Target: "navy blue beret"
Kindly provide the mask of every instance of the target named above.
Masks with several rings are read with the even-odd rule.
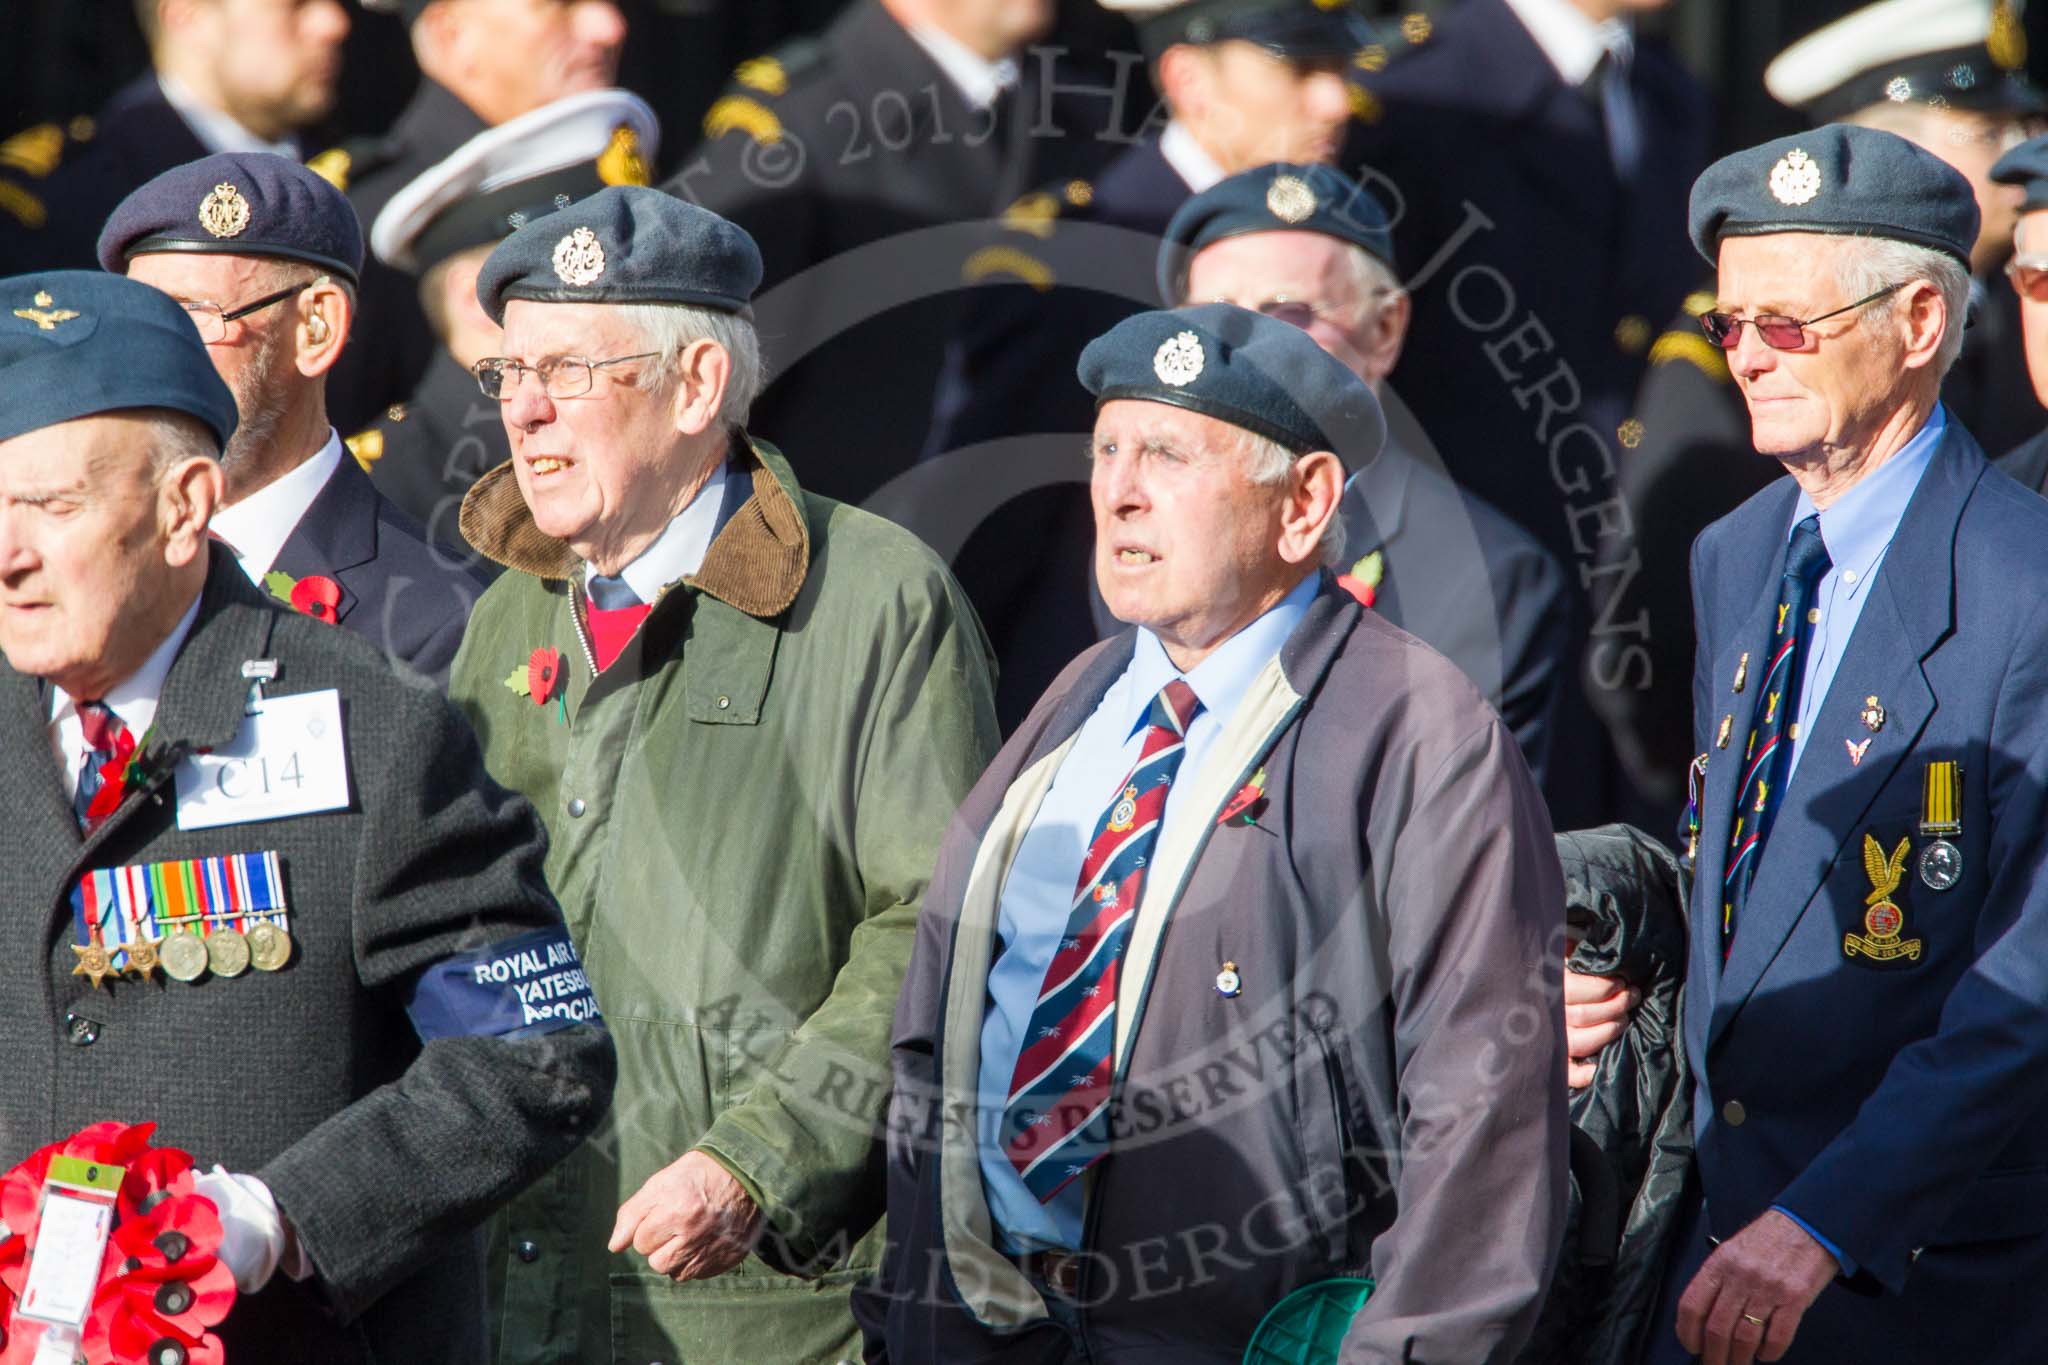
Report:
[[[1202,248],[1221,239],[1250,233],[1291,230],[1318,232],[1357,245],[1393,269],[1393,245],[1387,214],[1378,200],[1355,181],[1325,164],[1274,163],[1231,176],[1185,202],[1167,226],[1157,264],[1157,280],[1162,298],[1171,303],[1183,296],[1189,260]]]
[[[502,322],[506,302],[516,299],[553,302],[632,304],[654,302],[687,304],[736,313],[746,310],[763,274],[762,258],[753,239],[745,230],[707,209],[648,186],[611,186],[562,210],[533,219],[498,245],[484,263],[477,281],[477,298],[492,320]]]
[[[134,190],[115,208],[99,238],[97,255],[103,269],[121,274],[133,256],[158,252],[197,251],[298,260],[357,282],[364,254],[363,231],[354,209],[344,194],[314,172],[290,158],[268,153],[221,153],[171,168]]]
[[[1081,382],[1101,404],[1122,398],[1154,401],[1192,410],[1264,436],[1298,454],[1325,449],[1339,455],[1348,467],[1359,468],[1377,456],[1386,435],[1381,404],[1368,386],[1300,329],[1284,322],[1229,304],[1211,303],[1138,314],[1086,345],[1077,368]]]
[[[1944,251],[1967,264],[1979,229],[1979,209],[1969,180],[1938,157],[1896,134],[1856,125],[1830,124],[1726,155],[1708,167],[1693,184],[1688,227],[1695,246],[1710,264],[1718,264],[1718,243],[1723,236],[1797,232],[1890,238]]]
[[[1996,161],[1991,170],[1991,177],[1997,183],[2023,186],[2024,199],[2022,207],[2025,212],[2048,208],[2048,134],[2032,138],[2009,150]]]
[[[1156,0],[1104,0],[1107,8],[1137,11],[1131,14],[1147,57],[1155,60],[1167,47],[1179,44],[1202,46],[1229,40],[1248,41],[1286,58],[1350,57],[1375,39],[1371,23],[1347,0],[1184,0],[1161,9]]]
[[[236,405],[185,310],[166,293],[121,276],[88,271],[54,271],[0,279],[0,394],[0,440],[110,411],[159,407],[189,414],[209,427],[224,447],[238,422]]]

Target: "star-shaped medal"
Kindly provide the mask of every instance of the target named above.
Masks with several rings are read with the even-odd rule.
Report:
[[[87,945],[71,945],[79,960],[74,966],[72,975],[86,977],[96,991],[101,988],[105,979],[115,974],[108,951],[96,941]]]

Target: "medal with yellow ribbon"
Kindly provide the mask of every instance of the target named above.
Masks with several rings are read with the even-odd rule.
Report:
[[[1846,933],[1843,948],[1846,957],[1862,956],[1880,964],[1903,959],[1917,962],[1923,947],[1920,939],[1902,939],[1903,911],[1890,899],[1903,880],[1910,840],[1904,836],[1888,859],[1874,836],[1866,834],[1864,842],[1865,868],[1873,888],[1866,900],[1867,910],[1864,918],[1865,934]]]
[[[1962,834],[1962,776],[1957,761],[1929,761],[1925,775],[1920,833],[1931,841],[1923,847],[1918,863],[1920,879],[1933,891],[1940,892],[1950,889],[1960,880],[1963,869],[1962,853],[1949,837]]]

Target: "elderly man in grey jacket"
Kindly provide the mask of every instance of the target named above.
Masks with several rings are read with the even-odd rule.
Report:
[[[1092,453],[1097,575],[1106,603],[1134,628],[1086,652],[1056,681],[965,802],[939,858],[896,1026],[888,1155],[890,1259],[862,1310],[871,1352],[894,1360],[1239,1362],[1265,1314],[1305,1285],[1351,1308],[1365,1278],[1374,1286],[1344,1335],[1344,1361],[1509,1362],[1527,1336],[1550,1278],[1563,1226],[1565,1179],[1562,887],[1547,816],[1512,734],[1454,666],[1335,587],[1342,450],[1377,449],[1384,423],[1369,389],[1297,328],[1220,303],[1136,316],[1089,345],[1080,375],[1099,403]]]

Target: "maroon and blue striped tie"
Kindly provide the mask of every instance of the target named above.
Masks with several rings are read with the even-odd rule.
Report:
[[[1177,678],[1164,687],[1150,706],[1139,759],[1097,825],[1082,866],[1064,937],[1048,968],[1010,1085],[1002,1125],[1006,1154],[1031,1193],[1043,1204],[1106,1154],[1109,1140],[1108,1101],[1114,1067],[1115,1017],[1120,966],[1140,900],[1145,873],[1160,830],[1169,789],[1183,759],[1185,732],[1202,705],[1186,682]]]
[[[1831,565],[1815,514],[1797,523],[1791,538],[1777,607],[1770,666],[1757,696],[1731,828],[1730,852],[1724,879],[1723,950],[1726,957],[1786,784],[1797,734],[1795,721],[1815,619],[1813,606],[1817,585]]]

